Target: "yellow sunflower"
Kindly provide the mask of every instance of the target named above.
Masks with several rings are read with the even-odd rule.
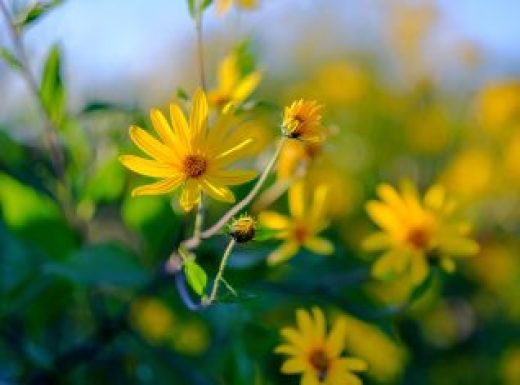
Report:
[[[219,66],[218,73],[218,88],[208,92],[208,101],[213,105],[219,108],[224,109],[231,105],[236,106],[240,104],[251,95],[251,94],[257,87],[261,79],[261,72],[255,71],[241,78],[241,76],[238,65],[238,57],[236,53],[232,53],[223,60]]]
[[[283,262],[295,255],[302,246],[318,254],[326,255],[331,254],[334,250],[333,244],[329,241],[316,235],[328,226],[328,221],[326,218],[326,201],[328,193],[327,188],[323,186],[318,186],[314,191],[313,201],[311,207],[306,207],[303,181],[298,181],[289,190],[289,209],[292,217],[288,217],[272,211],[267,211],[260,213],[258,219],[261,224],[267,228],[272,229],[277,231],[277,238],[285,241],[269,255],[267,260],[268,264],[273,265]]]
[[[208,105],[204,92],[200,88],[195,92],[189,124],[178,105],[172,103],[170,109],[172,126],[158,109],[151,109],[150,117],[153,127],[160,138],[160,141],[141,128],[134,126],[130,127],[130,137],[137,146],[153,159],[147,159],[132,155],[122,155],[119,159],[123,165],[136,173],[160,179],[156,182],[135,188],[132,192],[132,196],[145,195],[155,195],[169,193],[182,185],[183,189],[180,198],[180,205],[187,211],[191,210],[200,200],[202,192],[217,200],[232,203],[236,199],[228,186],[242,184],[256,177],[256,172],[251,170],[226,170],[228,166],[239,158],[249,154],[249,148],[252,143],[250,138],[237,141],[235,136],[229,135],[225,126],[217,125],[211,130],[207,129]]]
[[[318,308],[312,308],[312,314],[302,309],[296,310],[297,328],[285,328],[281,330],[281,335],[287,341],[275,349],[276,353],[284,354],[289,356],[280,369],[283,374],[302,374],[300,385],[360,385],[363,381],[352,372],[364,371],[368,368],[366,362],[360,359],[351,357],[342,357],[346,337],[346,323],[340,317],[336,321],[327,335],[326,322],[323,312]]]
[[[429,263],[439,263],[442,268],[449,272],[454,271],[455,265],[452,257],[467,257],[476,254],[479,249],[478,243],[468,237],[470,227],[468,222],[453,219],[453,213],[455,206],[454,202],[446,197],[445,189],[438,185],[431,186],[421,200],[414,185],[409,182],[403,182],[400,193],[389,185],[383,184],[378,187],[377,192],[382,201],[371,201],[367,203],[366,208],[369,215],[372,219],[382,230],[371,235],[365,239],[363,245],[365,249],[373,251],[387,250],[373,265],[372,272],[375,277],[386,278],[403,273],[408,268],[411,275],[412,282],[417,285],[427,277],[429,269]]]
[[[322,142],[325,138],[325,130],[321,122],[321,114],[322,106],[315,101],[308,101],[301,99],[295,101],[289,106],[285,107],[283,116],[282,127],[283,134],[289,138],[298,139],[308,142]]]

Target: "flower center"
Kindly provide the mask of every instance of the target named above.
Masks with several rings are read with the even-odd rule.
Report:
[[[413,228],[408,232],[406,240],[413,246],[417,249],[423,250],[427,248],[429,244],[430,239],[430,235],[426,228],[417,227]]]
[[[308,236],[308,232],[306,226],[302,223],[297,223],[293,229],[293,236],[296,241],[301,244],[303,244]]]
[[[323,350],[317,349],[312,352],[309,356],[309,361],[312,366],[318,373],[318,378],[320,382],[325,381],[330,364],[328,358]]]
[[[195,178],[199,177],[205,173],[207,168],[207,162],[205,158],[199,155],[188,155],[184,160],[184,171],[187,176],[191,178]]]
[[[285,128],[286,128],[286,134],[289,138],[296,139],[300,137],[303,133],[303,129],[304,119],[298,115],[293,115],[290,119]]]

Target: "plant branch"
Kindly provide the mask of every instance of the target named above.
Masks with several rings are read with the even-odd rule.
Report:
[[[226,248],[220,263],[219,269],[215,278],[212,289],[210,295],[208,299],[204,301],[204,305],[208,306],[213,303],[216,297],[220,283],[223,278],[223,273],[228,260],[236,243],[235,239],[231,238]]]

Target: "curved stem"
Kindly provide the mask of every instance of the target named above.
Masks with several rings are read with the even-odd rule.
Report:
[[[250,203],[261,189],[267,179],[268,176],[277,160],[286,138],[282,137],[279,142],[273,155],[260,177],[251,191],[239,202],[227,212],[212,226],[201,233],[201,239],[207,239],[214,235],[234,216],[238,213]]]
[[[221,282],[223,278],[223,273],[228,260],[236,243],[236,242],[232,237],[226,248],[220,263],[219,269],[215,278],[212,289],[210,295],[208,299],[204,301],[205,306],[209,305],[214,302]]]

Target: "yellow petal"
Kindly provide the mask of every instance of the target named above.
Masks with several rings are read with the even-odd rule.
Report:
[[[366,209],[369,215],[374,222],[381,228],[389,232],[393,232],[397,231],[401,228],[401,224],[399,220],[396,216],[394,211],[390,209],[388,205],[375,201],[369,201],[366,205]]]
[[[317,254],[326,255],[331,255],[334,251],[334,246],[329,240],[319,237],[312,237],[305,240],[304,245],[306,248],[312,251]]]
[[[326,329],[326,324],[325,317],[322,310],[321,309],[317,307],[313,307],[312,310],[314,318],[314,331],[313,333],[315,338],[315,342],[321,344],[323,343],[325,339]]]
[[[237,104],[239,104],[249,97],[256,88],[261,80],[261,73],[257,71],[250,74],[240,81],[237,87],[232,91],[231,99]]]
[[[368,369],[368,365],[367,362],[361,359],[352,357],[346,357],[348,358],[344,358],[340,359],[338,363],[341,367],[346,369],[350,371],[364,371]]]
[[[170,116],[174,130],[176,135],[179,139],[182,145],[188,150],[191,148],[189,127],[183,112],[177,104],[172,103],[170,106]]]
[[[327,352],[327,357],[339,357],[344,348],[345,344],[346,328],[346,324],[345,320],[340,317],[334,323],[332,329],[327,338],[325,347]]]
[[[178,163],[178,157],[171,149],[160,142],[148,133],[142,129],[136,126],[131,126],[129,132],[131,138],[134,143],[144,152],[153,158],[157,160],[174,163]]]
[[[289,218],[285,216],[272,211],[266,211],[260,213],[258,217],[259,222],[266,227],[271,229],[278,230],[283,230],[288,228],[290,224]]]
[[[298,327],[302,335],[306,335],[308,336],[313,334],[314,332],[314,323],[309,314],[306,310],[302,309],[297,309],[296,314],[296,318]]]
[[[478,253],[480,248],[478,243],[468,238],[461,237],[457,236],[446,236],[439,240],[439,248],[442,252],[450,255],[459,256],[472,256]]]
[[[169,178],[173,175],[177,174],[176,169],[171,165],[163,163],[153,160],[146,159],[131,155],[123,155],[119,157],[119,161],[126,167],[131,170],[139,174],[148,176],[152,177],[163,178]]]
[[[428,263],[425,256],[421,254],[417,253],[412,256],[410,267],[410,271],[412,283],[415,285],[422,283],[426,278],[428,274],[429,270]]]
[[[221,15],[221,16],[227,13],[229,10],[233,2],[233,0],[218,0],[216,6],[216,8],[217,14]]]
[[[193,207],[199,203],[201,197],[200,188],[198,182],[192,179],[188,179],[185,184],[182,193],[180,197],[179,202],[182,208],[186,211],[191,211]]]
[[[399,274],[403,271],[406,266],[408,262],[408,258],[402,251],[396,250],[390,250],[378,258],[372,266],[372,271],[371,269],[372,276],[378,279],[385,280],[392,278]]]
[[[172,178],[165,179],[154,183],[140,186],[134,189],[131,194],[132,196],[149,195],[157,195],[164,194],[170,192],[176,188],[180,185],[183,179],[184,178],[180,175]]]
[[[286,344],[282,344],[282,345],[277,346],[274,351],[275,353],[282,354],[293,355],[297,355],[301,353],[301,350],[296,347],[293,345]]]
[[[178,154],[181,146],[178,140],[174,135],[172,130],[168,122],[162,113],[162,112],[157,109],[152,109],[150,112],[150,118],[152,125],[154,129],[160,137],[163,143],[168,146]]]
[[[310,210],[310,220],[317,221],[325,217],[327,205],[327,198],[329,194],[329,189],[326,185],[320,184],[315,188],[314,192],[313,203]]]
[[[300,385],[320,385],[320,381],[319,381],[318,377],[314,371],[305,371],[303,375],[300,382]]]
[[[223,185],[239,185],[250,181],[256,177],[258,173],[253,170],[219,170],[211,173],[210,178],[211,180]]]
[[[250,137],[232,147],[227,149],[216,156],[215,159],[219,167],[223,167],[246,155],[251,147],[253,141]]]
[[[302,359],[291,358],[291,359],[286,360],[283,364],[281,368],[281,372],[285,374],[294,374],[299,373],[305,371],[306,366],[304,361],[300,360]]]
[[[232,203],[236,201],[234,195],[228,187],[214,183],[207,178],[203,178],[199,182],[204,192],[211,197],[216,200]]]
[[[430,187],[426,193],[424,199],[425,206],[431,209],[436,211],[440,211],[444,205],[445,199],[445,191],[443,187],[439,185],[435,185]]]
[[[280,333],[281,333],[282,337],[291,345],[300,350],[304,350],[308,347],[306,341],[305,336],[301,335],[297,330],[293,328],[287,327],[288,328],[283,328]]]
[[[362,248],[367,251],[377,251],[386,249],[391,246],[391,239],[386,232],[377,232],[372,234],[371,234],[364,239],[362,243]]]
[[[284,242],[282,245],[269,254],[267,261],[268,265],[272,266],[286,261],[292,257],[296,254],[299,248],[298,244],[294,242]]]
[[[239,70],[237,64],[237,55],[233,53],[224,58],[224,59],[219,66],[218,70],[218,74],[219,92],[226,94],[230,94],[238,81],[239,77]]]
[[[402,217],[406,217],[407,213],[406,212],[406,207],[403,201],[399,195],[395,188],[388,184],[385,183],[378,186],[377,191],[378,196],[382,199],[382,201],[388,205],[398,214]]]
[[[299,181],[293,184],[289,190],[289,209],[293,217],[302,218],[304,215],[304,186],[303,182]]]
[[[204,136],[207,117],[208,115],[208,106],[206,98],[204,91],[198,87],[193,98],[193,102],[192,109],[190,117],[190,133],[192,139],[198,140]]]

